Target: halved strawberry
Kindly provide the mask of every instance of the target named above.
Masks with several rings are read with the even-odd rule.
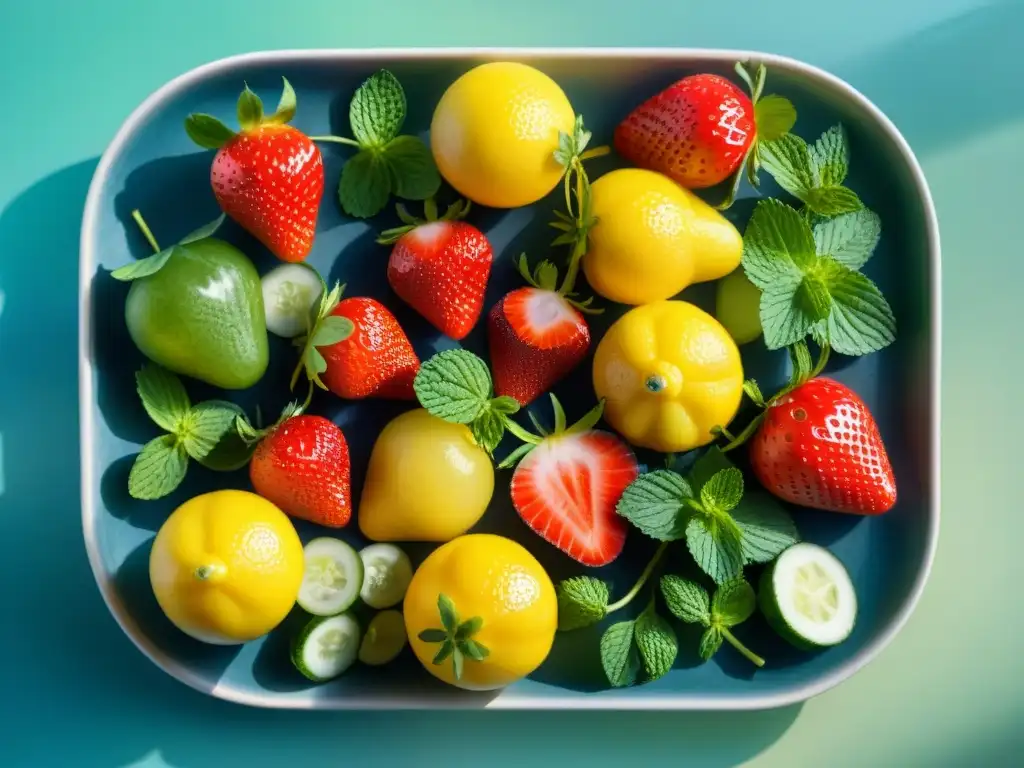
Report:
[[[639,469],[635,456],[629,446],[612,433],[593,429],[603,411],[603,402],[572,427],[566,429],[564,413],[557,399],[551,395],[555,414],[555,430],[538,438],[536,443],[525,445],[502,462],[501,466],[508,466],[525,455],[515,469],[510,488],[513,503],[519,515],[537,534],[575,560],[587,566],[603,566],[615,560],[622,551],[627,533],[627,521],[616,513],[616,506],[626,487],[638,477]]]

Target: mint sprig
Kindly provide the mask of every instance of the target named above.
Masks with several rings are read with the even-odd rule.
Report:
[[[756,598],[753,588],[741,577],[719,585],[713,596],[709,598],[707,591],[698,584],[675,575],[664,575],[660,583],[662,595],[670,612],[683,622],[702,625],[705,629],[700,640],[698,652],[703,661],[709,660],[719,649],[724,639],[759,668],[764,666],[765,660],[754,653],[735,637],[731,629],[747,620],[755,612]]]
[[[400,134],[407,115],[407,103],[404,90],[395,75],[383,68],[364,81],[356,91],[350,103],[349,120],[353,138],[334,136],[312,136],[314,141],[332,142],[356,147],[359,151],[345,162],[339,183],[338,196],[341,207],[348,215],[358,218],[369,218],[383,210],[392,195],[407,200],[425,200],[434,196],[440,188],[441,179],[429,147],[418,137]]]
[[[456,606],[446,594],[439,594],[438,599],[438,609],[441,625],[437,628],[428,628],[419,633],[418,638],[423,642],[440,644],[432,662],[437,666],[451,660],[454,679],[459,681],[462,677],[466,660],[479,663],[484,661],[489,655],[489,649],[473,637],[484,625],[483,619],[477,616],[461,621]]]
[[[635,684],[642,669],[648,682],[666,675],[675,661],[678,651],[678,641],[672,626],[657,613],[653,595],[648,605],[635,620],[619,622],[608,627],[601,637],[600,646],[601,663],[608,681],[613,687],[624,687]]]

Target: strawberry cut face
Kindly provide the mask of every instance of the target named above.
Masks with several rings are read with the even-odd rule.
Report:
[[[514,506],[524,522],[540,536],[578,562],[590,566],[606,565],[616,559],[623,549],[627,532],[627,521],[617,514],[615,508],[625,489],[640,474],[633,452],[613,434],[592,430],[577,434],[565,434],[547,438],[524,458],[516,468],[511,483],[511,493]]]
[[[557,292],[527,287],[513,291],[504,300],[504,313],[509,324],[519,339],[539,349],[549,349],[574,342],[579,335],[581,324],[585,325],[582,315]]]

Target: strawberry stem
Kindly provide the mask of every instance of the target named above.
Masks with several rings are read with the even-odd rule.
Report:
[[[727,627],[723,626],[719,626],[722,636],[737,650],[745,657],[753,663],[759,668],[764,666],[765,660],[750,650],[740,641],[735,637]]]
[[[154,252],[159,253],[161,250],[154,236],[142,216],[140,211],[137,209],[132,211],[132,217],[137,224],[146,239],[152,248]]]
[[[659,546],[641,574],[630,590],[621,598],[617,601],[609,605],[606,610],[606,615],[618,610],[622,608],[632,601],[640,591],[651,576],[668,547],[668,542],[662,542]]]
[[[358,148],[362,148],[359,142],[353,139],[330,135],[326,135],[324,136],[315,136],[309,137],[311,141],[320,142],[324,142],[341,144],[351,146]]]

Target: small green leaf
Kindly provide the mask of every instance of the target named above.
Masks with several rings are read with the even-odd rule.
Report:
[[[691,514],[685,503],[687,499],[694,498],[692,490],[684,478],[671,470],[660,469],[641,475],[626,488],[616,505],[616,513],[625,518],[646,535],[661,541],[673,541],[683,537]]]
[[[478,357],[467,350],[451,349],[436,354],[424,362],[414,380],[414,390],[421,405],[434,416],[450,422],[467,424],[473,422],[488,408],[493,386],[490,373],[485,363]]]
[[[706,590],[698,584],[675,575],[668,574],[662,577],[660,581],[660,586],[666,605],[671,613],[683,622],[707,625],[710,621],[710,599]]]
[[[692,518],[686,528],[686,537],[688,548],[699,567],[718,584],[740,576],[744,564],[741,537],[741,533],[736,525],[729,519],[719,519],[697,515]]]
[[[432,643],[443,643],[448,639],[448,635],[444,630],[436,628],[422,630],[418,635],[419,639],[425,642]]]
[[[811,320],[812,324],[826,319],[831,311],[831,298],[828,287],[821,278],[813,274],[806,274],[802,280],[796,291],[795,300],[799,307],[799,311]]]
[[[565,433],[574,434],[578,434],[589,431],[594,428],[603,416],[605,401],[602,399],[597,405],[585,414],[582,418],[567,429]]]
[[[384,146],[383,157],[392,174],[392,188],[398,197],[408,200],[427,200],[437,194],[441,184],[441,178],[430,150],[420,138],[412,136],[397,136]]]
[[[489,649],[485,646],[474,640],[468,639],[458,645],[464,655],[474,661],[479,662],[484,661],[489,654]]]
[[[722,644],[723,638],[720,628],[716,626],[709,626],[703,633],[700,640],[699,649],[699,655],[704,661],[708,661],[718,651]]]
[[[808,145],[803,139],[791,133],[786,133],[773,140],[758,141],[759,157],[763,168],[768,171],[780,186],[795,197],[802,199],[808,191],[818,186],[819,182]]]
[[[505,415],[489,408],[480,413],[470,424],[470,429],[477,444],[489,454],[493,454],[494,450],[498,447],[505,432]]]
[[[445,630],[449,635],[453,635],[457,630],[459,623],[458,615],[454,605],[449,597],[441,593],[438,598],[438,608],[442,623]]]
[[[477,615],[460,623],[456,631],[455,636],[455,640],[465,640],[469,638],[481,629],[483,625],[483,619]]]
[[[222,214],[215,219],[190,233],[180,240],[178,245],[184,246],[211,237],[218,230],[225,220],[225,214]]]
[[[312,345],[316,347],[325,347],[334,345],[349,338],[355,329],[354,324],[349,318],[337,315],[332,315],[322,318],[317,325],[313,338]]]
[[[566,579],[559,583],[556,591],[558,606],[558,630],[568,631],[593,625],[605,617],[609,601],[609,589],[605,582],[589,576],[579,576]]]
[[[229,471],[245,465],[255,446],[247,446],[237,433],[236,420],[245,414],[241,408],[230,402],[219,400],[203,401],[190,409],[186,418],[181,436],[185,450],[191,457],[209,468]]]
[[[357,89],[351,102],[349,115],[353,136],[363,147],[381,147],[397,136],[405,120],[407,108],[405,93],[397,78],[388,70],[382,69],[371,76]]]
[[[147,257],[114,270],[110,275],[115,279],[122,281],[129,281],[149,276],[158,272],[177,251],[179,247],[175,245]]]
[[[314,346],[310,346],[307,350],[305,364],[311,376],[317,376],[323,373],[327,370],[327,364],[325,359],[321,353]]]
[[[186,475],[188,459],[183,446],[174,435],[163,435],[148,442],[137,456],[130,471],[128,481],[129,493],[134,499],[153,500],[166,496],[178,487]]]
[[[490,403],[490,408],[494,411],[498,413],[509,415],[517,413],[521,407],[518,401],[509,396],[502,396],[491,399]]]
[[[675,633],[670,624],[655,612],[653,600],[650,607],[637,618],[634,631],[635,642],[648,680],[656,680],[668,673],[676,658],[678,651],[678,641]]]
[[[136,386],[142,405],[153,422],[166,431],[178,435],[191,407],[188,395],[179,378],[171,372],[153,363],[146,363],[136,374]]]
[[[558,270],[556,266],[549,261],[545,260],[538,264],[534,274],[537,286],[544,290],[555,290],[558,279]]]
[[[756,607],[756,598],[753,588],[744,579],[740,578],[723,583],[715,592],[711,604],[712,623],[727,627],[731,627],[746,621],[753,613]]]
[[[283,84],[281,96],[275,112],[266,121],[278,124],[285,124],[291,121],[295,114],[297,106],[297,101],[295,91],[287,78],[282,77]]]
[[[386,206],[391,192],[392,176],[387,164],[379,152],[369,149],[364,149],[347,160],[342,170],[338,191],[340,205],[348,215],[358,218],[368,218],[377,214]]]
[[[872,353],[890,345],[895,338],[896,328],[895,318],[887,301],[874,283],[864,275],[836,262],[831,262],[826,279],[833,304],[827,323],[828,340],[833,350],[841,354],[856,356]]]
[[[558,398],[552,392],[549,396],[552,404],[554,419],[554,430],[555,434],[562,434],[566,429],[567,421],[565,412]]]
[[[450,657],[455,650],[455,645],[453,641],[446,638],[432,660],[433,664],[438,665],[442,663]]]
[[[809,190],[803,198],[808,208],[815,213],[821,216],[829,217],[860,210],[865,206],[854,191],[844,186],[826,186]]]
[[[819,320],[818,316],[807,311],[807,305],[801,292],[803,278],[799,275],[785,275],[778,278],[762,290],[759,308],[765,345],[770,350],[781,349],[805,338],[815,323]]]
[[[602,665],[609,683],[614,687],[627,687],[636,681],[640,668],[640,658],[634,635],[634,621],[624,621],[612,625],[605,630],[600,642],[600,652]]]
[[[261,122],[263,118],[263,105],[261,100],[246,84],[237,102],[237,115],[239,124],[243,130],[248,130],[257,127]]]
[[[814,364],[808,347],[806,341],[800,340],[789,346],[789,351],[792,368],[792,372],[790,378],[790,384],[796,386],[806,381],[813,369]]]
[[[700,489],[700,500],[706,510],[715,510],[721,513],[728,512],[737,506],[742,498],[744,489],[743,476],[741,471],[733,466],[716,472]]]
[[[784,97],[772,94],[764,97],[755,103],[755,121],[757,129],[757,136],[760,141],[771,141],[779,138],[790,131],[794,126],[797,116],[796,110],[792,103]]]
[[[778,200],[771,198],[757,202],[744,234],[742,264],[748,279],[764,292],[781,279],[799,277],[816,263],[816,253],[813,233],[808,223],[798,211]]]
[[[218,149],[222,147],[237,135],[236,133],[215,117],[205,114],[195,113],[188,116],[185,120],[184,125],[187,134],[192,141],[201,147],[208,149]]]
[[[813,232],[817,253],[822,256],[830,256],[840,263],[854,270],[860,269],[870,258],[879,241],[881,232],[881,223],[878,215],[865,208],[816,223]]]
[[[464,670],[464,655],[457,644],[452,653],[454,680],[461,680]]]
[[[830,127],[810,148],[810,153],[822,186],[842,185],[847,176],[849,163],[849,152],[844,129],[841,124]]]
[[[765,407],[765,400],[758,384],[755,379],[748,379],[744,381],[743,386],[744,391],[752,402],[760,407]]]

